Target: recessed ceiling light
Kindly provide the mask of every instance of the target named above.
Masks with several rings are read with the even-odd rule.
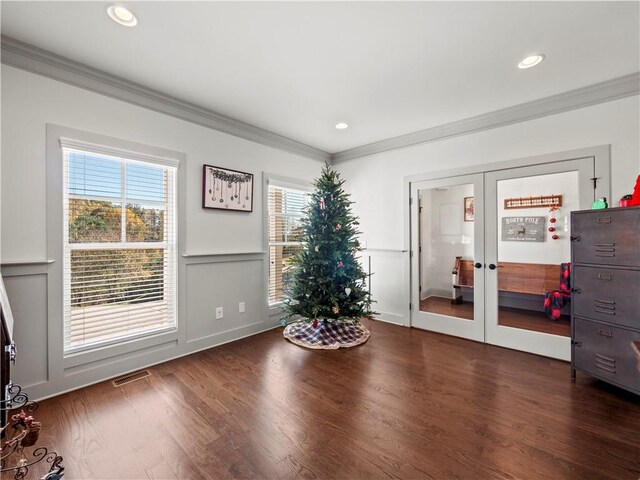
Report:
[[[135,15],[130,10],[125,7],[121,5],[112,5],[107,8],[107,12],[111,19],[120,24],[126,26],[132,27],[137,25],[138,21]]]
[[[337,123],[335,126],[336,129],[343,130],[348,128],[348,124],[347,124],[343,122],[339,122],[341,123]]]
[[[525,69],[533,67],[541,63],[545,59],[545,55],[541,54],[534,54],[529,56],[528,56],[521,61],[517,65],[519,69]]]

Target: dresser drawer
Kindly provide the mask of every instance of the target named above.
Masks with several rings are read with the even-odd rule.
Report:
[[[640,329],[640,270],[628,270],[604,267],[588,267],[576,265],[573,269],[572,285],[574,292],[572,296],[573,308],[573,314],[575,315]]]
[[[572,263],[582,263],[616,265],[623,266],[640,266],[640,208],[634,207],[610,209],[582,212],[572,212],[571,217]]]
[[[613,327],[596,322],[574,317],[574,342],[573,349],[574,367],[631,389],[640,393],[640,373],[636,367],[636,360],[631,341],[640,341],[640,332],[630,330],[623,328]]]

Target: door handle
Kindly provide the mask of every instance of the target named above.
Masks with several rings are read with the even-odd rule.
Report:
[[[499,265],[497,266],[494,264],[492,263],[488,265],[488,268],[492,270],[496,270],[495,269],[500,267]]]
[[[480,269],[478,268],[482,268],[483,265],[481,264],[483,263],[477,262],[474,265],[474,267]]]

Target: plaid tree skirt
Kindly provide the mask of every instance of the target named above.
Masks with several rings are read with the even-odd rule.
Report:
[[[333,349],[353,347],[362,344],[368,340],[370,333],[360,322],[356,321],[352,323],[333,323],[320,320],[314,329],[312,322],[300,321],[292,323],[286,326],[284,330],[284,337],[293,343],[297,345],[312,349]]]

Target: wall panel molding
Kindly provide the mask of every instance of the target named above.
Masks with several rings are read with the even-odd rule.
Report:
[[[47,275],[49,265],[53,263],[53,260],[45,260],[41,261],[29,261],[11,262],[1,263],[1,271],[3,277],[21,276],[32,275]]]
[[[34,73],[97,93],[184,120],[247,140],[322,162],[330,161],[330,154],[319,149],[241,121],[223,115],[210,110],[165,94],[62,56],[6,36],[1,36],[1,63]]]

